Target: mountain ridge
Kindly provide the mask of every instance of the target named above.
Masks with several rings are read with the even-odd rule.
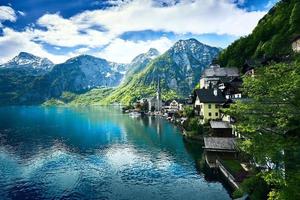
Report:
[[[20,52],[19,54],[9,61],[0,65],[0,68],[21,68],[31,70],[33,74],[34,73],[39,74],[39,73],[51,71],[54,65],[54,63],[47,58],[42,58],[26,52]]]
[[[168,50],[161,55],[155,48],[150,48],[147,52],[137,55],[130,64],[121,64],[108,61],[105,59],[89,55],[80,55],[69,59],[63,63],[57,64],[52,66],[50,71],[40,74],[26,74],[29,68],[16,66],[8,68],[0,68],[0,77],[5,77],[0,82],[0,91],[2,92],[0,99],[0,104],[39,104],[53,98],[60,98],[64,92],[74,93],[74,95],[80,95],[86,93],[94,88],[115,88],[115,89],[105,90],[107,95],[97,95],[103,98],[98,100],[107,104],[115,102],[129,103],[140,97],[145,97],[151,95],[155,92],[157,81],[157,76],[160,76],[163,95],[165,99],[175,97],[188,95],[198,81],[201,71],[210,64],[213,58],[219,53],[220,49],[215,47],[211,47],[200,42],[195,39],[190,39],[186,40],[179,40]],[[22,52],[20,57],[27,57],[36,60],[36,56]],[[92,94],[96,95],[97,91]],[[104,91],[100,89],[98,92]],[[13,88],[20,88],[16,90]]]
[[[209,65],[219,52],[219,48],[209,46],[199,42],[198,40],[192,38],[187,40],[180,40],[173,45],[170,49],[150,62],[145,68],[133,77],[126,85],[122,85],[114,91],[107,97],[103,99],[103,104],[108,104],[116,102],[124,104],[128,104],[140,98],[154,95],[156,88],[157,81],[159,76],[162,89],[163,97],[165,99],[188,96],[199,80],[200,76],[202,70]]]

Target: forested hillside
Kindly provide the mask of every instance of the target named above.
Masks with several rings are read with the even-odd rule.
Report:
[[[291,44],[294,39],[300,35],[300,0],[282,0],[275,6],[261,19],[256,27],[251,34],[236,41],[220,54],[218,61],[223,66],[232,66],[241,67],[245,62],[245,61],[250,59],[255,60],[261,60],[259,59],[280,61],[291,56],[292,52]]]

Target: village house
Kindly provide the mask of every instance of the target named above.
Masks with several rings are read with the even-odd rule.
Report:
[[[218,88],[222,91],[225,96],[226,99],[230,99],[234,101],[242,98],[242,94],[240,88],[242,87],[242,83],[243,83],[241,78],[237,77],[233,79],[226,83],[224,83],[220,81],[218,85]]]
[[[212,121],[214,120],[210,121],[210,128],[211,128],[213,132],[213,136],[216,137],[234,137],[232,130],[232,124],[231,126],[230,122],[226,121]]]
[[[224,160],[230,160],[234,161],[238,157],[238,153],[236,149],[236,139],[234,138],[218,137],[204,137],[204,148],[203,146],[205,160],[209,168],[214,169],[218,169],[228,181],[234,188],[239,188],[239,183],[241,182],[240,178],[235,176],[236,175],[232,173],[232,171],[227,169],[226,165],[224,165]]]
[[[183,107],[186,103],[186,100],[180,99],[173,99],[175,100],[170,100],[165,102],[164,110],[169,113],[174,113],[180,111],[184,110],[183,109]]]
[[[222,106],[226,101],[226,100],[222,93],[220,89],[214,88],[210,88],[206,89],[196,89],[194,92],[194,106],[196,115],[198,115],[202,117],[202,123],[208,122],[210,120],[220,119],[221,115],[220,113],[220,109]]]
[[[204,137],[204,145],[203,147],[205,155],[206,162],[210,168],[216,168],[216,161],[218,157],[220,157],[224,159],[233,159],[237,157],[236,144],[236,140],[235,138],[217,137]]]
[[[221,81],[224,83],[226,83],[233,79],[237,77],[239,77],[239,70],[236,68],[230,67],[232,68],[226,67],[227,68],[222,68],[218,65],[211,65],[210,67],[204,70],[200,79],[200,88],[206,88],[213,87],[219,83]]]

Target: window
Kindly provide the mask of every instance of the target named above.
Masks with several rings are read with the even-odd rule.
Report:
[[[216,118],[218,116],[218,112],[216,112],[215,114]]]
[[[211,109],[211,104],[208,104],[208,109]]]
[[[209,116],[211,116],[211,112],[209,112]]]

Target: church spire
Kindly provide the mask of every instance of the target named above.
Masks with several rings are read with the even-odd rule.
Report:
[[[161,99],[161,92],[160,83],[160,79],[158,76],[157,89],[156,95],[157,105],[157,110],[160,111],[161,109],[162,104]]]
[[[158,76],[157,89],[157,100],[160,100],[161,98],[161,94],[160,83],[160,79]]]

